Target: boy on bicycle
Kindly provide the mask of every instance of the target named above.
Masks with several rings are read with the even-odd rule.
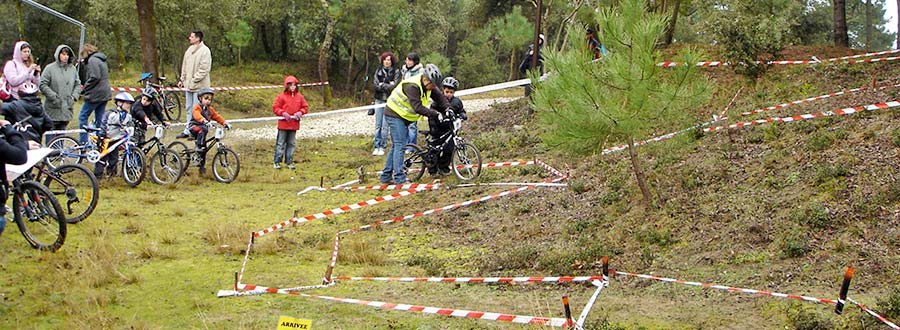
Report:
[[[432,137],[430,144],[433,147],[439,147],[446,142],[434,168],[429,168],[428,171],[432,177],[445,176],[451,173],[450,165],[455,147],[452,136],[448,136],[447,139],[438,139],[443,135],[453,130],[453,118],[467,119],[466,111],[460,98],[454,96],[455,93],[459,86],[459,81],[452,77],[447,77],[442,81],[443,93],[451,106],[446,111],[454,113],[447,113],[439,109],[433,108],[434,110],[443,112],[443,122],[434,117],[429,117],[429,133]]]
[[[131,110],[131,114],[135,121],[135,132],[131,140],[140,146],[144,141],[148,126],[154,124],[150,117],[153,117],[161,124],[167,127],[169,123],[165,121],[160,104],[155,99],[156,92],[152,87],[148,87],[143,90],[139,101],[134,104]]]
[[[107,113],[100,127],[101,131],[98,137],[98,143],[101,149],[101,153],[106,151],[107,147],[114,141],[124,138],[124,132],[125,128],[134,126],[132,118],[129,112],[135,100],[129,93],[121,92],[115,96],[114,101],[116,108]],[[104,171],[104,167],[108,177],[116,175],[116,168],[118,160],[118,148],[111,150],[102,158],[97,162],[94,171],[94,175],[98,178],[102,178]]]
[[[222,116],[220,116],[211,105],[215,91],[209,88],[205,88],[198,92],[198,97],[199,103],[193,107],[192,112],[191,120],[188,127],[191,136],[195,139],[196,151],[197,155],[200,160],[199,167],[199,174],[205,175],[205,159],[206,149],[205,151],[206,136],[208,132],[208,125],[212,119],[230,130],[231,126]]]

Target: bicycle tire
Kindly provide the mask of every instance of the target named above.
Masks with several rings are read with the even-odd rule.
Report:
[[[468,181],[476,178],[480,175],[482,164],[480,153],[476,147],[468,143],[463,143],[455,147],[457,149],[453,152],[452,161],[453,172],[457,178],[463,181]]]
[[[59,156],[49,156],[44,159],[44,162],[52,169],[64,164],[81,164],[84,159],[84,148],[78,148],[82,145],[74,138],[67,136],[60,136],[56,137],[48,143],[48,148],[61,150]]]
[[[424,151],[417,144],[407,144],[406,149],[411,149],[414,151],[404,161],[404,170],[407,171],[407,179],[412,182],[416,182],[421,179],[427,169],[427,165],[424,156]]]
[[[236,179],[240,171],[240,161],[237,154],[232,150],[228,148],[220,148],[213,158],[212,170],[215,179],[222,183],[231,183]]]
[[[193,149],[191,149],[184,143],[180,141],[174,141],[165,147],[171,152],[174,152],[180,156],[182,160],[182,167],[181,172],[182,176],[185,171],[186,171],[190,164],[190,158],[189,151]]]
[[[39,250],[55,252],[64,244],[67,232],[66,222],[61,208],[57,200],[46,187],[34,181],[25,181],[20,184],[17,192],[13,194],[13,208],[14,218],[20,231],[31,246]]]
[[[182,104],[180,99],[179,94],[173,91],[169,91],[165,93],[164,98],[163,110],[167,118],[171,121],[179,121],[182,112]]]
[[[72,224],[82,221],[92,214],[96,207],[99,199],[99,184],[97,179],[92,172],[82,165],[78,164],[64,164],[54,169],[51,169],[51,174],[44,178],[43,183],[54,196],[63,196],[56,199],[61,200],[67,205],[63,209],[66,222]]]
[[[131,187],[136,187],[141,183],[145,176],[146,172],[146,159],[144,153],[140,149],[135,147],[124,153],[121,163],[122,169],[122,179]]]
[[[181,157],[176,153],[163,148],[153,155],[150,159],[149,164],[151,178],[156,184],[163,185],[173,184],[179,181],[183,172],[183,162]]]

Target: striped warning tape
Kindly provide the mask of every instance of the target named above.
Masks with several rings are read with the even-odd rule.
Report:
[[[886,325],[890,327],[891,329],[900,330],[900,326],[892,322],[883,316],[870,309],[864,305],[855,301],[854,299],[848,298],[849,301],[867,313],[876,318]]]
[[[539,165],[552,174],[557,177],[561,177],[565,176],[563,173],[542,161],[536,158],[535,163]]]
[[[228,91],[249,90],[272,89],[284,88],[284,85],[262,85],[260,86],[249,86],[227,87],[210,87],[210,89],[217,91]],[[142,92],[144,88],[124,87],[111,87],[111,91],[128,92]],[[329,85],[329,82],[324,82],[305,83],[298,85],[301,87],[308,87]],[[178,87],[163,87],[158,89],[161,91],[186,91],[186,88]]]
[[[818,298],[814,297],[788,294],[735,287],[724,286],[720,285],[674,279],[649,275],[629,273],[627,272],[612,270],[611,268],[610,273],[616,275],[632,277],[671,283],[682,284],[687,285],[728,291],[731,292],[736,292],[761,295],[789,299],[794,299],[817,303],[836,304],[836,300]]]
[[[295,217],[254,233],[254,237],[259,237],[265,235],[283,228],[289,224],[293,224],[311,221],[324,218],[333,215],[339,214],[358,209],[363,207],[370,206],[407,196],[427,189],[422,187],[415,188],[372,199],[354,204],[350,204],[322,212],[305,216],[301,218]],[[431,189],[435,189],[437,185],[432,185]]]
[[[230,290],[219,290],[217,294],[218,298],[227,297],[232,297],[245,296],[260,295],[274,293],[283,293],[328,288],[334,284],[322,285],[316,285],[287,288],[278,289],[259,286],[246,284],[242,284],[236,286],[234,291]]]
[[[703,129],[704,132],[710,132],[720,130],[763,124],[774,122],[788,122],[806,120],[825,117],[834,116],[848,115],[864,111],[872,111],[897,107],[900,107],[900,102],[896,101],[889,101],[891,102],[880,103],[854,107],[850,107],[836,110],[821,112],[798,115],[786,117],[772,117],[746,122],[737,123],[725,126],[708,127]]]
[[[537,163],[534,161],[512,161],[510,162],[504,162],[484,163],[480,166],[483,168],[502,167],[522,166],[527,165],[534,165]],[[456,168],[460,169],[473,168],[479,165],[471,164],[473,165],[457,165]],[[381,171],[377,171],[375,172],[367,172],[366,175],[380,175]],[[412,169],[407,173],[415,173],[421,169]]]
[[[651,138],[646,140],[635,143],[635,146],[641,146],[649,143],[656,142],[672,138],[678,135],[697,129],[708,126],[715,123],[719,121],[723,121],[729,119],[726,117],[719,117],[712,121],[707,122],[703,123],[687,128],[674,132],[669,133]],[[627,145],[620,145],[612,147],[602,150],[601,154],[604,155],[625,150],[630,146]]]
[[[810,64],[826,63],[820,60],[814,59],[812,60],[791,60],[771,61],[765,62],[757,61],[756,64],[777,65],[787,65]],[[883,57],[885,58],[880,58],[860,60],[849,60],[839,63],[835,63],[842,60],[835,60],[830,62],[829,64],[846,64],[869,63],[900,60],[900,57]],[[733,63],[718,61],[702,61],[694,64],[694,66],[701,67],[717,67],[732,66]],[[657,63],[657,66],[667,68],[676,67],[685,65],[685,62],[670,62],[665,62]]]
[[[827,61],[831,62],[843,60],[860,58],[864,57],[868,57],[884,55],[897,53],[900,52],[900,48],[895,50],[890,50],[878,52],[862,54],[847,56],[832,58],[828,59]]]
[[[600,281],[604,280],[603,276],[559,276],[555,277],[431,277],[427,278],[409,277],[334,277],[334,281],[367,281],[390,282],[426,282],[449,283],[554,283],[577,282],[585,282]]]
[[[350,191],[373,190],[404,190],[418,188],[422,188],[428,190],[432,190],[441,186],[441,183],[436,183],[432,184],[419,184],[387,185],[365,186],[337,186],[329,188],[324,188],[325,190],[340,191]]]
[[[496,313],[432,307],[392,303],[326,296],[306,294],[294,291],[253,285],[244,285],[244,289],[255,292],[260,292],[281,294],[313,298],[321,299],[336,302],[361,305],[392,310],[414,312],[464,318],[508,322],[520,324],[529,324],[553,326],[557,327],[570,326],[574,323],[564,318],[553,318]]]
[[[810,102],[829,98],[846,94],[856,93],[862,91],[869,89],[869,87],[861,87],[843,91],[827,94],[789,102],[768,107],[741,113],[742,116],[746,116],[763,112],[773,110],[785,108],[791,106]],[[892,85],[891,87],[896,87],[900,86],[900,85]],[[889,88],[887,87],[882,87],[878,89]]]

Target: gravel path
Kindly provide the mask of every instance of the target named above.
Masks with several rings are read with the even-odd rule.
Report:
[[[297,139],[316,138],[334,136],[344,136],[357,135],[362,136],[374,134],[374,117],[366,115],[366,111],[304,119],[301,123],[301,127],[297,134]],[[275,138],[278,129],[273,126],[248,129],[236,128],[229,133],[230,137],[251,140],[271,140]],[[476,99],[464,101],[466,110],[469,114],[489,108],[493,103],[506,103],[519,98],[492,98],[490,99]]]

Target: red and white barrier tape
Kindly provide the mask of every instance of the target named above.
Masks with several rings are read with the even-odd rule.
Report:
[[[553,283],[582,282],[603,281],[603,276],[559,276],[555,277],[451,277],[447,278],[441,277],[422,278],[412,277],[335,277],[334,281],[367,281],[390,282],[424,282],[447,283]]]
[[[849,301],[870,315],[876,318],[883,323],[891,328],[891,329],[900,330],[900,326],[892,322],[883,316],[870,309],[864,305],[855,301],[854,299],[848,298]]]
[[[316,285],[287,288],[278,289],[246,284],[236,286],[235,291],[229,290],[219,290],[217,294],[218,298],[227,297],[234,297],[245,296],[260,295],[274,293],[286,293],[291,292],[311,290],[331,287],[334,284],[322,285]],[[244,291],[237,291],[242,290]]]
[[[537,158],[534,162],[552,174],[557,177],[561,177],[565,176],[563,173],[549,165],[542,161],[538,159]]]
[[[891,101],[889,102],[873,104],[862,106],[852,107],[829,111],[805,114],[786,117],[771,117],[747,122],[737,123],[725,126],[708,127],[704,129],[704,132],[710,132],[720,130],[763,124],[774,122],[788,122],[806,120],[825,117],[834,116],[848,115],[864,111],[871,111],[896,107],[900,107],[900,102],[896,101]]]
[[[830,62],[851,59],[866,57],[877,56],[889,54],[892,54],[900,52],[900,48],[896,50],[890,50],[878,52],[870,53],[855,55],[839,57],[835,58],[831,58],[826,61]]]
[[[505,162],[485,163],[481,165],[482,168],[501,167],[507,167],[529,165],[534,165],[537,163],[534,161],[513,161],[511,162]],[[478,165],[457,165],[456,168],[459,169],[472,168]],[[365,174],[372,175],[381,175],[381,170],[376,172],[368,172]],[[413,169],[408,172],[411,173],[415,173],[420,169]]]
[[[785,108],[791,106],[800,104],[824,99],[842,95],[854,93],[862,91],[869,89],[869,87],[860,87],[852,89],[833,93],[832,93],[804,99],[781,104],[776,105],[751,111],[741,113],[742,116],[746,116],[767,111]],[[891,87],[898,87],[899,85],[888,86]],[[888,88],[888,87],[883,87],[879,89]]]
[[[210,89],[217,91],[229,91],[248,90],[271,89],[283,89],[285,85],[263,85],[261,86],[249,86],[227,87],[211,87]],[[144,88],[125,87],[111,87],[111,91],[128,92],[142,92]],[[329,82],[316,82],[314,83],[305,83],[298,85],[301,87],[308,87],[329,85]],[[186,89],[181,87],[164,87],[159,90],[166,91],[186,91]]]
[[[757,61],[756,64],[777,65],[786,65],[809,64],[815,64],[826,63],[822,61],[813,59],[815,60],[791,60],[771,61],[765,62]],[[850,60],[840,63],[834,63],[839,60],[832,61],[828,64],[846,64],[869,63],[888,61],[900,60],[900,57],[886,57],[882,58],[861,60]],[[701,67],[715,67],[732,66],[733,63],[718,61],[704,61],[695,63],[694,66]],[[656,66],[668,68],[687,65],[683,62],[667,62],[659,62]]]
[[[558,327],[571,326],[573,322],[562,318],[552,318],[496,313],[432,307],[390,303],[384,302],[325,296],[305,294],[294,291],[290,291],[282,289],[263,287],[252,285],[245,285],[244,289],[256,292],[261,292],[282,294],[321,299],[336,302],[361,305],[385,309],[401,311],[416,312],[426,314],[432,314],[464,318],[508,322],[520,324],[526,324],[545,325]]]
[[[290,224],[293,224],[312,221],[318,219],[324,218],[328,216],[339,214],[358,209],[363,207],[370,206],[407,196],[427,189],[423,187],[419,187],[407,190],[353,204],[346,205],[319,213],[305,216],[301,218],[295,217],[291,219],[272,226],[269,228],[254,232],[254,237],[259,237],[276,231]],[[436,189],[437,185],[432,185],[432,189]]]
[[[653,280],[670,283],[680,284],[728,291],[733,292],[761,295],[789,299],[794,299],[817,303],[836,304],[836,300],[818,298],[814,297],[788,294],[758,290],[733,287],[697,282],[688,281],[642,274],[637,274],[613,270],[609,270],[610,274]]]

